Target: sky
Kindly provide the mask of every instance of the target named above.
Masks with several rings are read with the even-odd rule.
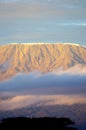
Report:
[[[28,42],[47,42],[51,43],[58,42],[65,42],[76,43],[84,45],[86,45],[86,0],[0,0],[0,44],[5,44],[19,42],[17,43]]]

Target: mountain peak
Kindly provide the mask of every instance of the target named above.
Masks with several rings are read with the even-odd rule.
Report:
[[[62,45],[60,44],[67,45],[71,45],[80,46],[80,44],[74,43],[56,43],[58,42],[54,43],[44,42],[37,42],[27,43],[29,42],[25,43],[21,43],[23,42],[19,43],[15,42],[17,43],[9,43],[8,45],[12,44],[15,45],[19,44],[22,45],[37,45],[50,44],[58,44]]]
[[[83,72],[86,70],[86,48],[81,46],[77,44],[63,43],[65,44],[58,43],[60,44],[39,43],[26,43],[20,44],[15,43],[7,45],[1,46],[0,47],[0,79],[3,80],[4,78],[6,79],[12,76],[13,76],[18,73],[29,73],[29,72],[37,70],[43,73],[55,71],[59,69],[59,68],[63,68],[60,70],[63,71],[71,70],[71,72],[77,70],[78,68],[78,71]],[[74,70],[72,69],[73,67],[74,69]]]

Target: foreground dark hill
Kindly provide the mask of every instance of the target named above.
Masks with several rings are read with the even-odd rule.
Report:
[[[31,130],[35,129],[38,130],[42,130],[40,129],[46,130],[44,129],[53,130],[77,130],[77,129],[72,127],[72,126],[70,128],[70,125],[73,125],[75,123],[68,118],[31,118],[19,117],[17,118],[12,118],[4,119],[0,125],[0,130],[15,129]]]
[[[0,46],[0,80],[4,80],[11,77],[12,76],[16,75],[18,73],[29,73],[29,72],[37,70],[43,73],[48,72],[56,71],[59,70],[59,71],[62,70],[64,71],[69,70],[74,71],[78,69],[78,71],[82,72],[86,72],[86,48],[75,44],[31,44],[11,44],[7,45],[4,45]]]

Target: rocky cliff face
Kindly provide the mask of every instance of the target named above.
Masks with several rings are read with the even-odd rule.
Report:
[[[86,48],[78,45],[70,44],[31,44],[33,45],[29,44],[11,44],[9,45],[4,45],[0,46],[0,80],[3,80],[15,75],[15,74],[20,73],[28,73],[32,71],[36,70],[40,71],[44,73],[46,72],[50,72],[58,70],[62,69],[60,70],[66,71],[72,68],[75,68],[71,70],[74,71],[76,67],[77,69],[78,67],[78,71],[86,72]]]

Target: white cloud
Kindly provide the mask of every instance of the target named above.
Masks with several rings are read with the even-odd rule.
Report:
[[[82,22],[83,23],[72,22],[68,23],[64,23],[60,25],[67,26],[86,26],[86,23]]]

